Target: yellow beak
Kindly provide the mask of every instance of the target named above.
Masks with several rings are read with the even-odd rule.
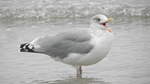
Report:
[[[107,22],[109,22],[113,21],[113,18],[108,18]],[[111,28],[107,28],[108,33],[109,32],[112,32],[112,29]]]
[[[107,22],[109,22],[113,21],[113,18],[108,18]]]

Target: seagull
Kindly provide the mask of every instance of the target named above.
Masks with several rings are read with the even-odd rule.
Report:
[[[112,32],[112,29],[107,26],[107,23],[113,20],[111,19],[113,18],[108,18],[108,17],[102,14],[99,14],[92,17],[91,20],[89,28],[81,30],[71,30],[60,32],[56,34],[51,36],[47,35],[36,38],[33,41],[21,44],[20,47],[20,52],[27,52],[44,54],[49,56],[55,60],[60,61],[60,62],[74,66],[76,69],[76,76],[81,78],[82,76],[82,66],[86,66],[90,65],[95,64],[103,59],[108,53],[111,47],[114,36]]]

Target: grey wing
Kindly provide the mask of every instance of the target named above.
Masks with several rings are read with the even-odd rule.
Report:
[[[63,58],[67,57],[69,53],[76,53],[85,54],[90,52],[93,47],[94,46],[90,44],[91,36],[89,35],[90,34],[84,31],[69,31],[71,32],[66,32],[58,34],[58,35],[50,37],[52,36],[50,36],[44,37],[42,41],[42,38],[41,41],[39,41],[41,48],[42,49],[45,51],[44,53],[53,57],[56,57]]]

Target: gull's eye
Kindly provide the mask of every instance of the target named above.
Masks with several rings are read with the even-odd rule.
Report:
[[[102,20],[99,18],[95,19],[99,22]]]

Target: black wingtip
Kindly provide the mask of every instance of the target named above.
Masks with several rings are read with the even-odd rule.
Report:
[[[20,45],[20,52],[34,52],[34,49],[33,51],[34,47],[34,46],[29,43],[24,43]]]
[[[28,43],[24,43],[20,45],[20,48],[22,48]]]
[[[26,47],[27,43],[24,43],[20,45],[20,52],[25,52],[26,51]]]
[[[20,49],[20,52],[25,52],[25,50],[24,49]]]

